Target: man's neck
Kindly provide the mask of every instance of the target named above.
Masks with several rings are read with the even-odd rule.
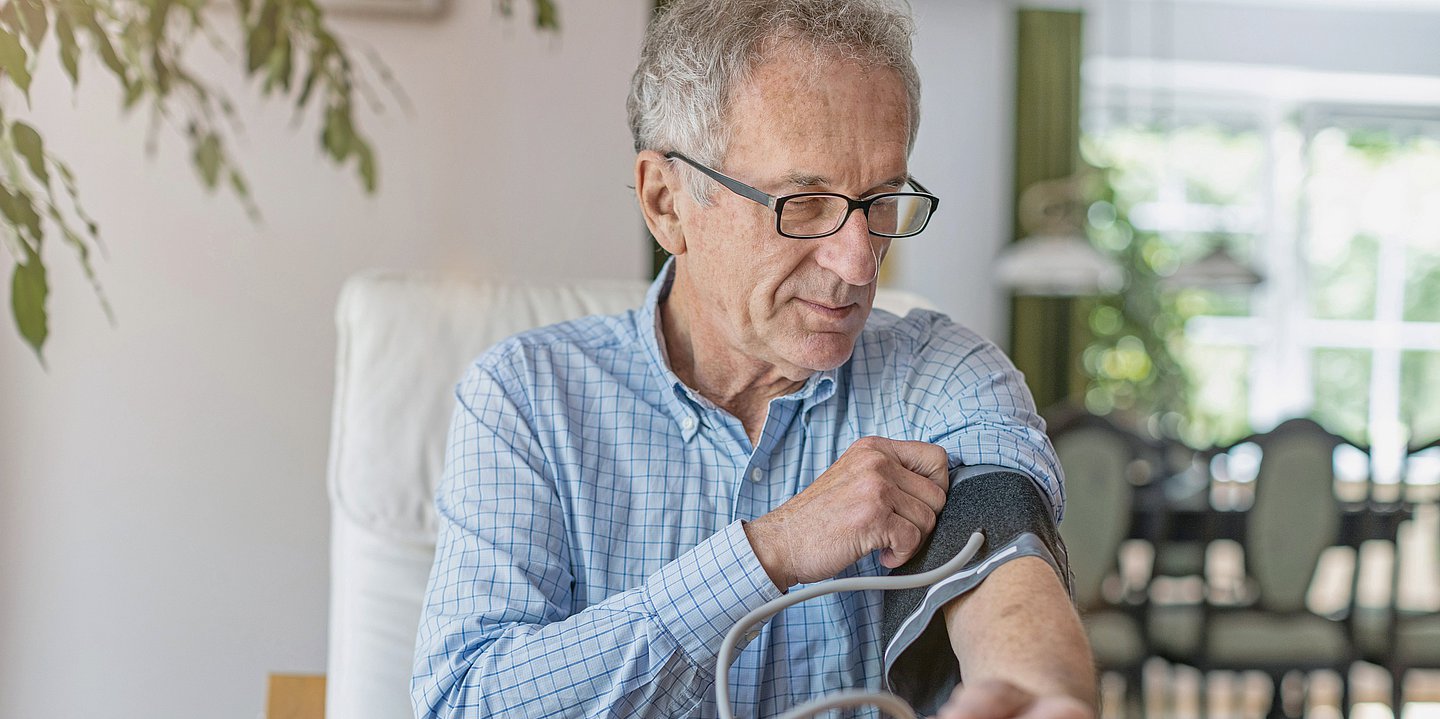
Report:
[[[660,317],[660,341],[665,349],[672,370],[684,383],[740,420],[753,441],[758,438],[770,400],[793,392],[804,384],[805,380],[795,380],[786,376],[775,366],[743,355],[723,342],[719,331],[711,328],[697,315],[678,275],[669,297],[661,301],[657,311]],[[705,362],[697,362],[696,357],[705,357]]]

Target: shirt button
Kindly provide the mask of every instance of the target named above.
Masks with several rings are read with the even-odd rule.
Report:
[[[695,426],[695,421],[691,416],[686,416],[682,421],[682,428],[688,431]]]
[[[763,475],[762,470],[756,469],[752,471],[750,477],[754,482],[758,482],[762,481]]]
[[[745,633],[742,638],[743,642],[747,645],[755,640],[760,635],[761,631],[758,627]]]

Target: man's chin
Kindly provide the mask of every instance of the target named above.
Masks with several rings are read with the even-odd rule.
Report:
[[[793,363],[811,372],[828,371],[839,367],[849,360],[853,353],[856,337],[835,333],[816,333],[810,335],[803,341],[802,345],[792,358]]]

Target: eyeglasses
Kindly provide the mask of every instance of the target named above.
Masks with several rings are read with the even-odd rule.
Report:
[[[923,231],[940,200],[912,178],[907,183],[921,192],[895,192],[875,194],[861,199],[854,199],[842,194],[822,192],[805,192],[776,197],[721,173],[693,160],[678,152],[668,152],[665,157],[683,161],[738,195],[773,209],[776,215],[776,230],[783,236],[798,239],[818,239],[837,233],[854,210],[858,209],[865,215],[870,234],[890,238],[914,236]]]

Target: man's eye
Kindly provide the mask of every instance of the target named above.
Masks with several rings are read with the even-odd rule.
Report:
[[[817,216],[824,213],[827,206],[826,198],[814,197],[796,198],[787,203],[785,210],[787,214],[793,213],[798,217],[804,216],[809,217]]]

